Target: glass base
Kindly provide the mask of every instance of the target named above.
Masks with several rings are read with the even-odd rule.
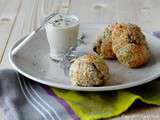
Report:
[[[56,55],[58,54],[50,54],[50,58],[55,61],[58,62],[63,60],[63,58],[64,54]]]

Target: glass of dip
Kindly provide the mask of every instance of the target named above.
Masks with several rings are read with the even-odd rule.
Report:
[[[76,44],[79,30],[79,20],[76,16],[72,15],[64,14],[58,14],[48,19],[47,23],[45,24],[45,28],[48,41],[50,49],[50,57],[54,60],[62,60],[64,55],[68,52],[70,48]]]

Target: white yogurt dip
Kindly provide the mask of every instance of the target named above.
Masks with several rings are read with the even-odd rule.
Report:
[[[58,14],[53,17],[49,19],[45,26],[47,36],[50,48],[50,57],[53,59],[57,60],[61,60],[65,53],[75,44],[76,44],[77,40],[78,33],[79,29],[79,20],[76,16],[63,14]]]

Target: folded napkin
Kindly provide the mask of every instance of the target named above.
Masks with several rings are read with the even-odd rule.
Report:
[[[151,82],[147,84],[129,89],[115,91],[109,92],[78,92],[53,88],[34,82],[27,78],[12,70],[0,70],[0,108],[3,113],[6,120],[73,120],[93,120],[113,117],[119,115],[125,111],[137,100],[141,101],[148,104],[160,105],[160,80],[158,79]]]

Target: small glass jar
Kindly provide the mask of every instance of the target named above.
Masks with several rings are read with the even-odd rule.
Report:
[[[79,20],[76,16],[72,15],[64,14],[56,14],[48,19],[46,25],[45,23],[45,28],[48,41],[50,49],[50,57],[55,60],[62,60],[63,56],[68,52],[70,48],[76,44],[79,30]]]

